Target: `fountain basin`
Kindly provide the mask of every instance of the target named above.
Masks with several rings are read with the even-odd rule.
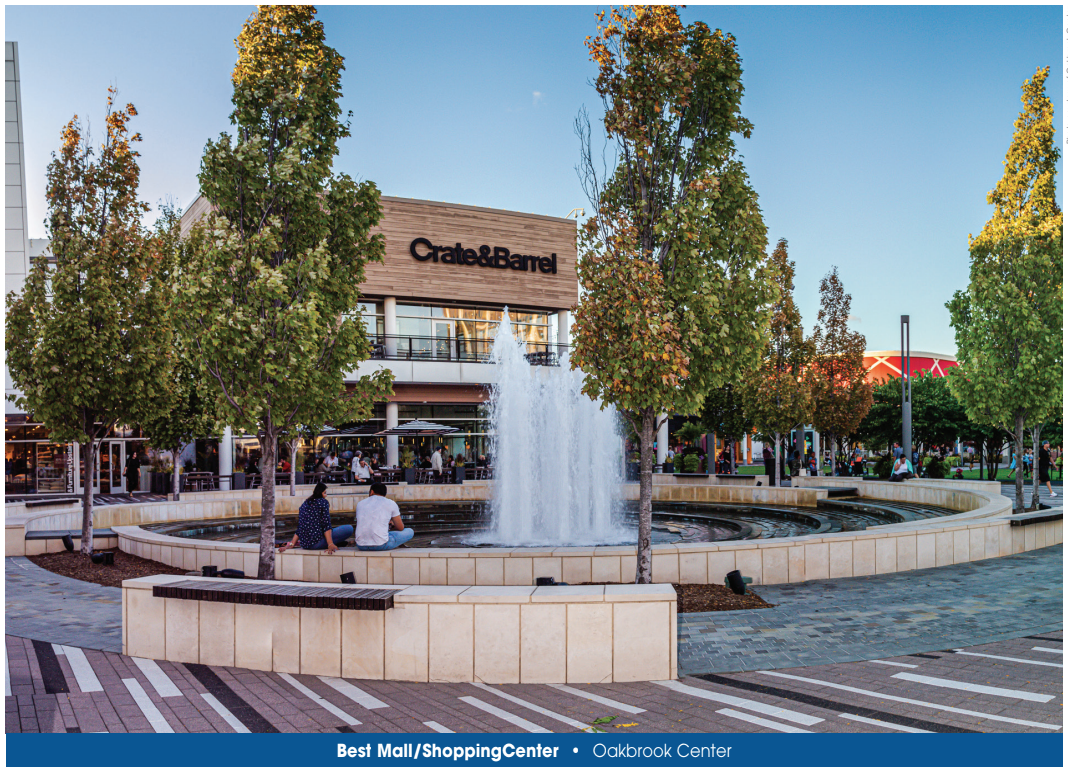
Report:
[[[654,544],[720,543],[750,539],[793,537],[819,533],[864,530],[873,527],[950,515],[956,511],[935,506],[916,506],[907,502],[879,501],[862,498],[838,498],[817,501],[816,508],[753,506],[722,503],[654,502],[652,540]],[[399,503],[404,523],[415,530],[415,538],[404,547],[409,549],[520,548],[545,546],[505,546],[486,536],[490,522],[484,502],[477,501]],[[258,516],[145,525],[144,529],[170,536],[217,542],[258,543],[261,522]],[[595,547],[637,542],[637,503],[625,503],[618,523],[630,536],[602,543],[582,544]],[[276,538],[282,543],[296,532],[297,516],[279,516],[276,521]],[[334,526],[356,522],[353,512],[336,512],[332,517]]]

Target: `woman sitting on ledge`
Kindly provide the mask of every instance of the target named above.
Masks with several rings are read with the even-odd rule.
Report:
[[[895,463],[893,473],[889,480],[893,482],[899,482],[916,477],[912,471],[912,465],[908,461],[905,454],[903,452]]]
[[[376,482],[371,485],[368,498],[358,503],[356,510],[356,526],[355,541],[357,548],[363,551],[389,551],[402,545],[413,538],[415,532],[410,528],[405,528],[396,502],[386,498],[387,488],[384,483]]]
[[[327,550],[327,554],[333,554],[337,549],[337,544],[344,544],[347,539],[353,535],[353,526],[350,524],[332,528],[329,515],[329,502],[323,497],[327,488],[326,483],[318,483],[311,496],[299,507],[297,532],[290,541],[278,550],[283,552],[294,547],[298,544],[305,550]]]

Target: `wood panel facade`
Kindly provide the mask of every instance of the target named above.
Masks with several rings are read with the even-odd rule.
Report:
[[[383,216],[379,229],[386,239],[385,263],[367,267],[367,278],[360,292],[369,297],[383,296],[462,303],[480,303],[555,310],[574,308],[578,299],[576,224],[574,220],[468,206],[382,196]],[[453,247],[459,242],[462,248],[492,255],[497,248],[506,249],[507,256],[556,257],[555,274],[536,270],[508,269],[416,259],[411,250],[412,242],[421,237],[436,246]],[[415,251],[423,256],[434,253],[421,244]]]
[[[382,196],[383,216],[378,229],[386,241],[385,262],[368,265],[360,294],[371,298],[391,296],[408,300],[437,301],[446,304],[485,304],[549,310],[572,309],[578,302],[576,224],[575,220],[470,206]],[[498,249],[527,270],[470,264],[475,259],[468,254],[468,264],[449,262],[447,252],[432,252],[424,245],[415,249],[421,256],[438,253],[440,261],[417,259],[412,253],[412,242],[422,237],[432,246],[451,247],[492,255]],[[183,232],[210,209],[209,203],[200,196],[182,217]],[[554,273],[541,270],[550,263],[538,263],[539,258],[553,258]]]

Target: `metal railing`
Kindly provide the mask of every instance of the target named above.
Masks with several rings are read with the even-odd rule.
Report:
[[[484,363],[491,361],[493,340],[458,338],[440,338],[428,336],[373,336],[371,359],[415,361],[434,361]],[[556,366],[560,364],[561,358],[568,350],[568,344],[526,343],[527,360],[532,364]]]

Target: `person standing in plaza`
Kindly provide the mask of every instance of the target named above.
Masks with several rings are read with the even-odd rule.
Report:
[[[441,482],[443,475],[443,464],[442,460],[441,447],[434,448],[434,450],[430,460],[430,466],[434,473],[435,482]]]
[[[136,449],[130,451],[130,453],[125,465],[125,470],[126,486],[127,492],[132,493],[139,490],[140,466],[140,458]]]
[[[769,486],[775,486],[774,464],[774,454],[768,444],[765,442],[762,455],[763,457],[765,471],[765,475],[769,477]]]
[[[1039,481],[1046,484],[1050,497],[1056,497],[1057,495],[1052,488],[1050,474],[1051,455],[1049,441],[1045,440],[1042,444],[1039,454]]]

